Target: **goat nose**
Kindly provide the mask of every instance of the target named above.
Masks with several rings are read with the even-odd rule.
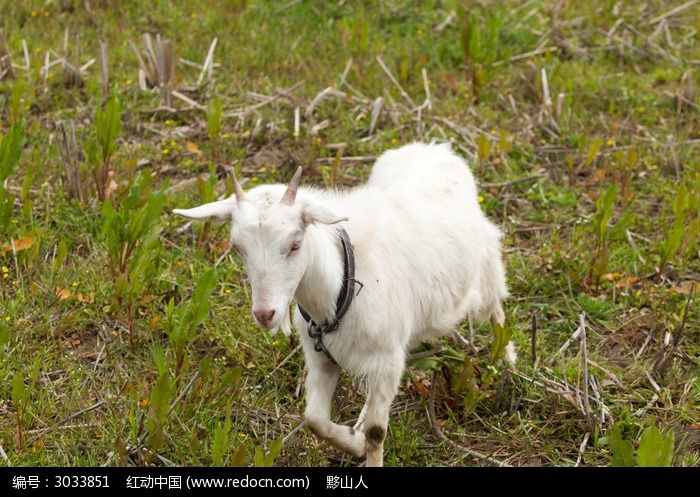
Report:
[[[275,314],[275,309],[263,309],[261,310],[255,310],[254,313],[255,317],[260,324],[264,326],[268,325],[272,320]]]

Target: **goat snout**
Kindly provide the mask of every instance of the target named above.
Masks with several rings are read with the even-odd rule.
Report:
[[[269,327],[273,321],[276,311],[273,309],[262,308],[264,309],[257,309],[253,311],[255,317],[259,324],[265,327]]]

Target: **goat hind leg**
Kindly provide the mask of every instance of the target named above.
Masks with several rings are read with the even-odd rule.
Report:
[[[364,431],[367,442],[367,467],[383,466],[383,447],[387,432],[390,407],[397,392],[403,368],[399,367],[394,369],[389,369],[374,377],[368,387],[368,395],[366,405],[366,416],[364,420]]]

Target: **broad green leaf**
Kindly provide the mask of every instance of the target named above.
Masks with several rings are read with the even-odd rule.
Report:
[[[670,467],[672,461],[674,446],[674,433],[672,429],[663,435],[653,423],[645,429],[641,436],[637,453],[637,462],[640,467]]]
[[[497,324],[493,326],[494,336],[494,340],[491,346],[491,356],[493,361],[501,359],[505,356],[505,349],[510,340],[511,334],[510,328]]]
[[[160,375],[151,393],[150,400],[150,404],[158,420],[163,420],[168,409],[168,404],[172,391],[173,383],[168,373],[166,372]]]
[[[10,338],[10,331],[8,325],[4,321],[0,321],[0,351],[1,353],[9,342]]]
[[[203,274],[198,281],[192,299],[192,326],[196,327],[201,324],[205,320],[209,310],[209,298],[216,283],[216,273],[215,269],[211,269]]]
[[[253,463],[255,467],[265,467],[265,460],[263,451],[262,447],[258,446],[255,448],[254,457],[254,463]]]
[[[116,144],[116,140],[122,130],[121,119],[121,110],[119,102],[115,97],[111,97],[105,104],[103,108],[98,108],[95,118],[95,125],[97,134],[97,138],[101,153],[101,158],[103,162],[108,160],[113,154]]]
[[[271,442],[267,452],[260,446],[256,447],[254,457],[254,465],[257,467],[269,467],[273,466],[282,449],[282,438]]]
[[[233,455],[230,462],[230,466],[235,467],[241,467],[245,466],[248,458],[248,453],[247,449],[244,445],[240,445]]]
[[[681,183],[675,195],[674,200],[673,208],[674,214],[677,218],[682,218],[684,215],[688,205],[688,191],[687,187],[685,183]]]
[[[676,255],[682,244],[683,236],[685,233],[685,225],[678,217],[673,223],[668,234],[668,237],[662,243],[662,265],[672,260]]]
[[[700,218],[696,218],[689,224],[684,237],[685,243],[684,252],[687,253],[688,249],[693,247],[696,242],[700,239]]]
[[[25,129],[23,121],[19,121],[12,126],[7,134],[0,138],[0,183],[3,183],[15,170],[19,162],[25,139]]]
[[[634,219],[635,214],[632,209],[626,209],[623,214],[615,224],[615,225],[610,228],[610,234],[611,238],[621,238],[625,235],[625,231]]]
[[[606,271],[608,266],[609,260],[609,253],[608,246],[604,245],[594,254],[594,258],[591,264],[593,274],[598,281]]]
[[[210,140],[215,140],[219,135],[221,130],[222,110],[222,103],[219,98],[215,98],[210,101],[206,112],[207,116],[207,129]]]
[[[243,370],[239,367],[235,367],[228,370],[223,376],[221,380],[221,388],[236,388],[240,379]]]
[[[492,145],[490,141],[485,134],[480,134],[477,143],[477,152],[479,160],[487,160],[491,153]]]
[[[67,256],[67,246],[66,242],[63,238],[58,244],[56,251],[56,254],[53,261],[52,266],[54,272],[56,272],[64,263]]]
[[[597,156],[603,144],[602,138],[597,138],[591,145],[588,150],[585,162],[585,166],[587,167],[591,165]]]
[[[24,380],[23,376],[19,374],[15,374],[12,381],[12,398],[13,402],[19,406],[24,404],[29,397],[29,392],[24,384]]]
[[[434,357],[423,357],[425,358],[416,359],[410,363],[413,368],[423,371],[437,371],[442,368],[442,362],[438,358]]]
[[[157,450],[163,439],[163,432],[169,408],[169,403],[173,389],[173,382],[167,372],[160,375],[156,383],[151,392],[150,399],[148,420],[147,425],[149,434],[148,445],[152,450]]]
[[[19,120],[10,129],[6,135],[0,137],[0,235],[4,233],[10,222],[14,205],[14,195],[5,189],[4,184],[5,180],[16,171],[19,161],[24,143],[24,134],[25,130],[23,121]]]
[[[478,403],[480,395],[480,390],[476,378],[473,363],[469,357],[465,357],[465,364],[458,374],[452,374],[452,390],[456,397],[463,399],[464,411],[466,415],[472,413],[476,407]]]
[[[623,439],[620,423],[619,423],[610,429],[606,436],[607,442],[612,454],[612,466],[617,467],[631,467],[635,466],[634,451],[632,443],[628,440]]]
[[[229,441],[229,435],[231,427],[231,420],[229,415],[223,425],[219,425],[215,428],[212,443],[212,462],[214,466],[222,466],[224,462],[224,457],[228,451]]]
[[[282,437],[270,443],[267,455],[265,457],[265,466],[269,467],[273,466],[281,452],[283,441]]]
[[[615,202],[618,192],[618,186],[614,184],[608,187],[605,191],[598,199],[596,203],[596,212],[593,219],[596,232],[599,241],[604,241],[606,237],[608,223],[610,222],[614,209]]]
[[[469,63],[473,58],[473,55],[471,47],[472,32],[474,29],[475,21],[471,15],[469,14],[464,6],[460,4],[457,9],[460,32],[460,43],[465,63]]]
[[[167,371],[167,365],[165,351],[160,341],[152,341],[150,348],[150,352],[151,358],[154,364],[159,375],[160,376],[164,375]]]

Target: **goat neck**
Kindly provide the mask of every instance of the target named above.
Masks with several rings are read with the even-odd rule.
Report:
[[[308,264],[305,272],[295,294],[296,300],[310,315],[317,323],[323,323],[331,320],[335,314],[336,300],[342,286],[344,263],[339,238],[335,226],[312,225],[308,227],[304,242]]]

